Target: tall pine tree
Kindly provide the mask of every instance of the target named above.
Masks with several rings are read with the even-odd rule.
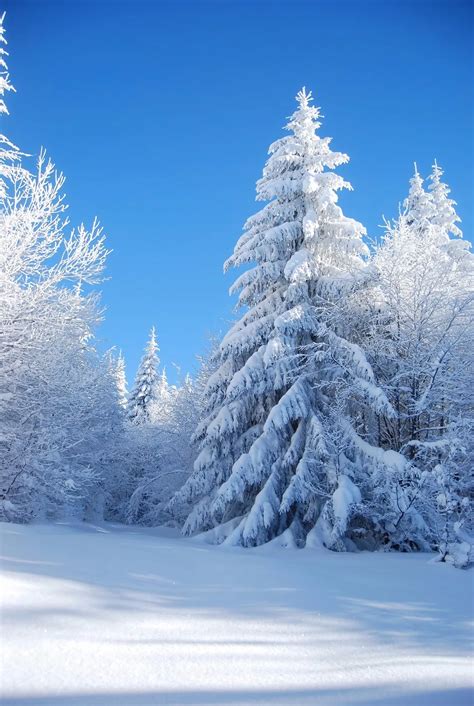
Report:
[[[357,465],[351,458],[359,437],[350,420],[351,397],[361,397],[368,405],[390,411],[386,398],[378,389],[362,349],[344,337],[350,326],[349,301],[361,283],[366,249],[362,239],[366,229],[358,222],[345,216],[338,204],[337,191],[352,188],[333,168],[348,161],[347,155],[330,150],[330,138],[319,137],[319,109],[311,106],[312,96],[303,89],[297,96],[298,106],[286,127],[290,134],[270,145],[269,158],[257,186],[257,200],[270,202],[246,222],[244,232],[224,268],[252,265],[235,281],[230,293],[239,293],[238,303],[246,311],[224,338],[217,354],[219,366],[207,384],[207,416],[195,434],[202,445],[193,474],[171,503],[194,505],[183,528],[186,534],[215,528],[214,540],[251,546],[264,543],[284,533],[284,542],[303,544],[312,529],[310,541],[341,549],[350,517],[361,498]],[[359,445],[359,456],[367,450]],[[335,403],[336,387],[339,401]]]

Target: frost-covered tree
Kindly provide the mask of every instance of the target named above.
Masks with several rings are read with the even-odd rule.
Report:
[[[160,383],[158,369],[159,363],[157,342],[154,328],[152,328],[146,348],[138,369],[132,391],[128,395],[125,374],[125,363],[122,355],[113,363],[113,371],[121,416],[121,427],[119,436],[114,439],[114,447],[109,458],[109,472],[106,487],[105,514],[106,518],[121,521],[139,521],[143,514],[138,502],[131,508],[131,499],[136,491],[151,474],[156,475],[160,467],[161,447],[161,439],[153,418],[157,411]]]
[[[6,180],[7,192],[3,202],[0,221],[0,487],[4,518],[21,520],[60,512],[62,508],[83,505],[97,478],[92,461],[107,428],[109,414],[102,381],[106,377],[107,366],[94,351],[92,335],[100,317],[97,294],[84,294],[80,286],[70,287],[73,283],[95,284],[100,280],[106,256],[103,237],[96,223],[89,232],[84,226],[68,235],[61,192],[63,177],[54,173],[54,166],[41,154],[36,175],[19,166],[12,168]],[[99,386],[102,394],[95,397]]]
[[[144,465],[144,471],[137,480],[128,506],[127,521],[153,525],[171,521],[171,516],[167,507],[169,499],[183,484],[190,475],[196,455],[196,446],[193,435],[202,413],[202,384],[207,368],[207,358],[198,375],[197,385],[188,373],[179,385],[169,385],[164,369],[157,385],[154,403],[150,408],[149,424],[137,426],[133,424],[131,431],[135,436],[135,453],[139,455],[154,444],[154,452],[146,452],[148,460]],[[184,520],[186,509],[175,506],[173,515],[175,520]]]
[[[4,28],[5,13],[0,15],[0,116],[9,114],[5,99],[5,94],[10,91],[16,91],[10,82],[8,68],[6,61],[8,54],[5,48],[7,41],[5,35],[5,26]],[[0,200],[4,198],[6,194],[5,176],[7,176],[10,168],[21,156],[17,147],[4,135],[0,132]]]
[[[462,222],[455,209],[456,202],[449,198],[450,190],[447,184],[442,182],[443,171],[435,159],[430,176],[430,184],[428,188],[430,193],[432,206],[432,214],[431,221],[433,225],[437,227],[441,236],[445,239],[451,235],[457,238],[462,238],[462,232],[456,224]],[[456,240],[448,242],[460,242]],[[463,248],[466,249],[465,243]]]
[[[120,407],[124,410],[127,408],[128,402],[128,393],[126,373],[125,359],[121,351],[115,363],[115,376],[118,398]]]
[[[4,47],[6,46],[7,42],[5,32],[4,22],[6,13],[4,11],[0,16],[0,113],[4,114],[8,114],[8,109],[6,105],[4,97],[6,92],[15,90],[11,84],[9,79],[8,68],[6,61],[8,53]]]
[[[200,420],[202,399],[199,386],[188,373],[175,391],[170,418],[174,435],[174,450],[171,466],[182,471],[180,486],[191,473],[196,456],[196,446],[194,442],[194,433]]]
[[[44,154],[40,153],[36,171],[31,172],[19,161],[20,153],[3,137],[0,150],[2,189],[0,201],[0,515],[3,519],[20,521],[74,512],[79,517],[92,510],[91,499],[99,497],[104,467],[104,450],[115,426],[117,407],[113,382],[108,373],[108,362],[94,350],[93,334],[100,317],[98,297],[92,287],[101,281],[107,253],[102,232],[96,221],[88,231],[83,225],[69,233],[62,190],[64,180]],[[3,19],[0,23],[0,113],[7,113],[3,95],[10,87],[5,61]]]
[[[385,235],[371,262],[378,286],[370,293],[374,325],[370,341],[370,358],[379,381],[397,414],[391,418],[381,415],[377,421],[375,444],[398,450],[406,461],[403,473],[397,481],[395,474],[384,475],[374,487],[373,508],[390,546],[398,548],[428,548],[439,545],[441,528],[446,536],[446,518],[450,517],[451,529],[467,530],[473,521],[466,517],[467,504],[465,499],[472,490],[472,478],[468,480],[472,457],[473,382],[474,317],[473,258],[456,224],[459,220],[447,186],[441,182],[442,170],[434,164],[429,192],[424,190],[422,177],[416,172],[411,181],[409,195],[397,220],[387,224]]]
[[[297,96],[298,107],[286,127],[290,134],[270,145],[269,158],[257,186],[257,199],[270,202],[245,224],[244,232],[224,268],[247,266],[231,289],[246,312],[223,339],[218,353],[219,367],[207,383],[207,415],[196,432],[202,446],[193,474],[170,504],[195,504],[183,528],[186,535],[215,528],[209,537],[247,546],[264,543],[284,533],[283,542],[317,542],[336,549],[346,548],[343,539],[351,518],[361,498],[359,470],[353,450],[359,437],[350,420],[352,398],[362,399],[369,406],[391,412],[390,404],[376,385],[372,371],[361,348],[350,340],[354,292],[363,284],[366,247],[362,240],[365,230],[359,222],[345,216],[338,205],[337,191],[352,187],[333,169],[349,160],[346,155],[330,150],[330,139],[319,137],[319,109],[311,106],[311,95],[303,89]],[[367,451],[359,443],[358,453],[361,457]]]
[[[168,383],[168,378],[165,367],[157,377],[155,383],[153,397],[149,410],[149,418],[152,423],[159,426],[165,425],[169,420],[172,415],[173,406],[176,393],[176,388]]]
[[[152,327],[146,347],[144,355],[140,363],[136,376],[134,386],[129,396],[128,403],[128,412],[129,418],[137,423],[144,423],[150,420],[150,408],[154,404],[155,400],[158,383],[158,372],[159,360],[158,355],[159,349],[156,338],[155,329],[156,328]]]

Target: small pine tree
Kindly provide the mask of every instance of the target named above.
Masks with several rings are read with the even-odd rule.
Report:
[[[125,359],[121,351],[116,361],[115,372],[115,378],[119,405],[123,410],[127,409],[128,401],[128,392],[126,374],[126,368]]]
[[[436,226],[443,230],[446,236],[452,235],[458,238],[462,238],[462,232],[456,224],[462,222],[455,209],[456,202],[449,198],[450,188],[440,180],[444,172],[435,159],[429,179],[431,183],[428,188],[431,196],[433,211],[431,222]]]
[[[410,180],[410,186],[408,195],[403,204],[403,219],[407,225],[417,232],[426,231],[430,226],[434,211],[432,198],[425,190],[423,186],[424,181],[418,171],[416,163],[415,162],[414,167],[415,170],[413,176]]]
[[[136,375],[134,387],[129,396],[128,405],[128,416],[130,420],[136,423],[144,423],[150,421],[150,411],[155,401],[158,378],[158,371],[159,361],[158,354],[159,348],[156,340],[155,329],[153,326],[150,333],[150,337]]]
[[[150,418],[153,423],[162,426],[169,425],[173,413],[173,409],[176,392],[175,387],[169,384],[166,370],[164,367],[155,383],[155,388],[153,404],[150,410]]]

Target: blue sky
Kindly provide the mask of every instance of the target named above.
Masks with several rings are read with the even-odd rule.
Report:
[[[172,362],[186,371],[195,369],[195,355],[205,349],[208,333],[224,332],[234,314],[228,291],[233,275],[222,276],[222,262],[231,252],[246,217],[255,211],[255,183],[265,162],[268,145],[279,136],[286,117],[294,110],[294,96],[303,84],[312,90],[325,118],[321,133],[334,137],[333,148],[349,153],[351,162],[340,170],[355,188],[341,199],[346,213],[364,222],[371,236],[379,235],[382,215],[395,216],[399,202],[405,196],[414,161],[425,175],[435,157],[444,168],[467,236],[472,235],[473,119],[472,3],[453,0],[380,2],[228,0],[176,2],[74,2],[4,0],[10,56],[9,68],[17,93],[9,99],[10,115],[1,129],[25,151],[35,155],[42,144],[65,174],[71,221],[89,223],[96,214],[101,220],[113,249],[103,290],[106,319],[99,333],[103,345],[121,347],[127,359],[128,375],[132,378],[151,324],[156,324],[162,360],[174,379]]]

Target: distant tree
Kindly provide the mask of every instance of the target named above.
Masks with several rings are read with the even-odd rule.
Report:
[[[124,410],[127,408],[128,402],[128,393],[125,363],[125,359],[121,351],[115,362],[115,376],[118,398],[120,407]]]
[[[150,421],[150,410],[154,403],[156,398],[158,383],[158,371],[159,361],[158,354],[159,348],[156,339],[155,329],[152,327],[144,355],[140,363],[136,376],[134,386],[129,396],[128,403],[128,413],[129,419],[137,423],[144,423]]]
[[[151,525],[170,522],[183,522],[190,507],[174,503],[172,511],[168,504],[175,491],[181,487],[191,473],[197,452],[197,445],[194,439],[194,431],[203,414],[203,397],[205,382],[214,366],[207,354],[200,358],[200,366],[195,382],[188,373],[178,385],[170,385],[164,369],[159,377],[154,403],[150,408],[149,423],[140,425],[130,424],[130,436],[135,459],[142,458],[144,472],[137,477],[131,495],[126,517],[128,521]]]
[[[433,211],[431,221],[439,230],[441,237],[445,239],[451,235],[457,238],[462,238],[462,232],[456,224],[462,222],[455,209],[456,202],[449,198],[450,190],[447,184],[442,182],[443,170],[435,160],[429,177],[430,181],[429,190],[431,197]],[[465,243],[463,249],[469,247]],[[448,242],[459,242],[458,240]]]

